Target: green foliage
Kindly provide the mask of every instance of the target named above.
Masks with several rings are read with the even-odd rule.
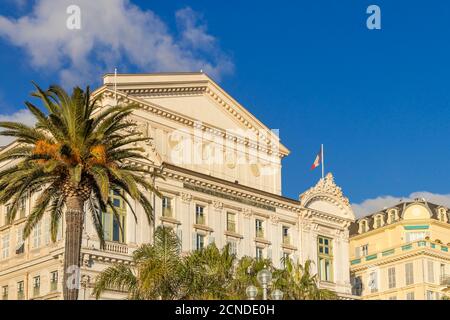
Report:
[[[147,140],[134,130],[135,124],[125,120],[137,106],[119,106],[101,110],[96,101],[91,99],[89,87],[84,91],[76,87],[70,96],[59,86],[51,86],[46,92],[36,85],[36,90],[32,95],[40,100],[42,108],[26,101],[27,107],[37,120],[34,127],[12,122],[0,122],[1,135],[14,137],[17,141],[0,154],[0,162],[12,161],[13,165],[0,170],[0,203],[11,205],[7,217],[8,222],[13,222],[19,209],[19,202],[22,198],[37,193],[37,200],[31,214],[28,218],[24,231],[24,237],[28,237],[34,227],[42,218],[45,212],[49,211],[51,216],[51,228],[52,240],[55,241],[57,231],[68,197],[79,197],[86,203],[103,246],[103,234],[100,215],[109,208],[115,212],[108,198],[110,190],[123,190],[122,197],[136,199],[142,206],[150,222],[152,218],[152,208],[143,191],[155,191],[150,179],[146,179],[152,175],[151,171],[130,163],[141,160],[146,160],[140,149],[135,147],[136,142]]]
[[[246,288],[250,285],[259,286],[257,279],[257,273],[265,268],[273,272],[273,279],[270,289],[281,289],[284,293],[284,299],[309,300],[313,299],[324,300],[337,298],[336,294],[328,290],[320,289],[318,285],[317,275],[311,275],[311,261],[306,261],[304,265],[290,261],[285,261],[286,268],[281,270],[274,268],[270,260],[258,260],[247,256],[240,259],[230,253],[228,245],[219,250],[214,243],[201,250],[192,252],[186,255],[180,255],[180,244],[177,237],[172,229],[158,227],[155,233],[155,243],[151,245],[143,245],[134,253],[132,266],[119,264],[113,265],[100,274],[96,281],[94,292],[98,299],[105,290],[114,289],[128,292],[128,299],[154,299],[175,300],[179,299],[200,300],[214,299],[218,300],[239,299],[247,299]],[[261,289],[258,297],[261,298]]]

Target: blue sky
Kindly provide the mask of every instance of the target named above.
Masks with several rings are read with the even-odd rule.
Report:
[[[270,128],[279,129],[282,141],[293,153],[283,161],[283,195],[295,198],[318,180],[321,170],[309,171],[321,143],[325,145],[326,171],[331,171],[351,201],[361,213],[395,203],[400,198],[421,195],[450,206],[449,186],[450,132],[450,2],[442,0],[429,3],[414,1],[317,0],[313,1],[131,1],[120,0],[68,1],[82,7],[91,2],[89,10],[101,17],[80,31],[88,34],[76,47],[53,24],[65,18],[64,12],[58,10],[64,1],[38,0],[34,1],[4,0],[0,7],[0,65],[3,75],[0,79],[0,118],[10,117],[23,107],[23,103],[31,89],[30,81],[35,80],[43,86],[56,82],[69,84],[85,82],[97,86],[102,74],[118,65],[119,71],[138,72],[164,71],[178,69],[192,70],[205,69],[232,95]],[[375,3],[381,8],[382,30],[366,29],[366,7]],[[32,22],[25,20],[18,22],[14,19],[28,17]],[[172,61],[157,56],[172,56]],[[114,26],[111,21],[118,22],[122,27]],[[87,20],[94,13],[86,13]]]

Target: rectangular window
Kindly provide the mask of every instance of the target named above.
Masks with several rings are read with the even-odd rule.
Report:
[[[413,242],[425,239],[425,237],[429,236],[429,232],[425,232],[421,231],[423,232],[407,232],[406,235],[406,243]]]
[[[36,297],[40,295],[40,276],[37,276],[33,278],[33,296]]]
[[[52,292],[57,290],[58,278],[58,271],[54,271],[50,273],[50,291],[52,291]]]
[[[396,272],[395,267],[390,267],[388,270],[388,283],[389,289],[397,287],[396,286]]]
[[[361,247],[362,256],[367,256],[368,254],[368,244],[364,245]]]
[[[408,292],[406,295],[406,300],[415,300],[415,297],[414,292]]]
[[[18,215],[19,219],[24,218],[25,218],[26,214],[26,197],[21,197],[19,201],[18,210]]]
[[[162,199],[162,216],[165,217],[173,217],[172,206],[172,199],[164,196]]]
[[[24,298],[24,281],[21,281],[17,282],[17,300],[23,300]]]
[[[406,263],[405,266],[405,283],[406,285],[410,285],[414,283],[413,265],[413,263]]]
[[[282,267],[285,268],[286,264],[286,260],[287,262],[290,258],[290,254],[287,252],[283,252],[282,263]]]
[[[256,258],[257,260],[261,260],[264,259],[263,250],[264,249],[260,247],[256,247]]]
[[[39,248],[41,244],[41,222],[39,222],[34,226],[33,233],[33,248]]]
[[[2,289],[2,300],[8,300],[9,291],[9,287],[7,286],[3,286]]]
[[[291,242],[290,239],[289,227],[285,226],[283,226],[282,229],[282,243],[288,245],[290,245]]]
[[[264,237],[263,220],[256,219],[255,221],[255,225],[256,237],[259,238],[264,238]]]
[[[429,300],[434,300],[434,292],[432,291],[427,291],[426,294],[426,299]]]
[[[318,251],[319,273],[319,280],[331,282],[333,281],[333,262],[332,243],[332,239],[323,236],[319,236],[317,240]]]
[[[227,228],[226,230],[230,232],[236,232],[236,215],[233,213],[228,212],[227,215]]]
[[[196,234],[196,250],[202,250],[204,248],[205,236],[200,234]]]
[[[434,275],[434,262],[432,260],[428,260],[428,282],[433,283],[435,282]]]
[[[196,220],[195,218],[196,224],[200,225],[204,225],[205,223],[205,218],[204,207],[199,205],[196,205]]]
[[[229,246],[229,254],[236,255],[237,255],[237,242],[233,240],[228,240],[227,243]]]
[[[16,254],[20,254],[24,253],[25,246],[24,245],[23,233],[23,229],[24,228],[20,227],[17,229],[16,236],[16,244],[17,242],[16,249]]]
[[[371,291],[371,293],[375,293],[378,292],[378,276],[377,272],[371,272],[369,275],[369,281],[368,285]]]
[[[3,235],[2,240],[2,259],[7,259],[9,256],[10,238],[9,234],[5,234],[7,235]]]
[[[109,241],[123,243],[125,242],[126,215],[126,207],[125,202],[122,198],[119,190],[115,190],[110,193],[109,200],[114,207],[116,214],[110,209],[102,214],[102,219],[104,234],[104,240]]]

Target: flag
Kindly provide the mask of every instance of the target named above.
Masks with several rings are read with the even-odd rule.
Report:
[[[311,167],[311,170],[313,170],[319,166],[321,164],[322,160],[322,146],[319,152],[318,152],[314,161]]]

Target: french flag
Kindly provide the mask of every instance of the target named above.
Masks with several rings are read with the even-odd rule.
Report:
[[[323,147],[321,146],[320,150],[316,156],[316,157],[313,164],[312,163],[311,170],[313,170],[318,167],[319,167],[322,162],[323,152]]]

